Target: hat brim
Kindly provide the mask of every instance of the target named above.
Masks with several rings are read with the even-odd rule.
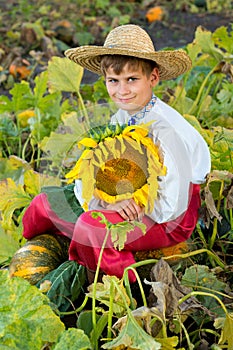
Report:
[[[180,49],[178,50],[163,50],[149,53],[143,52],[127,49],[103,47],[99,46],[83,46],[75,48],[69,49],[65,51],[65,56],[76,63],[85,68],[99,75],[103,75],[100,68],[101,56],[106,55],[119,55],[130,56],[153,61],[157,63],[159,67],[159,72],[160,80],[166,80],[173,79],[184,73],[190,69],[192,65],[192,61],[185,51]]]

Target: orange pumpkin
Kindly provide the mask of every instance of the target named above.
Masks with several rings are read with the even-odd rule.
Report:
[[[163,9],[159,6],[155,6],[157,7],[154,7],[148,10],[146,14],[146,18],[149,23],[151,23],[155,21],[161,21],[163,19],[164,13]]]
[[[185,241],[186,242],[181,242],[176,245],[170,247],[166,247],[158,249],[142,251],[139,251],[135,253],[135,260],[137,261],[141,261],[149,259],[162,259],[160,258],[176,255],[183,254],[188,252],[190,247],[189,246],[187,242]],[[178,262],[179,258],[175,257],[168,260],[166,261],[171,262]]]

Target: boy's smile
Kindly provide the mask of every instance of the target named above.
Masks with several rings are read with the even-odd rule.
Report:
[[[128,64],[123,68],[122,73],[116,74],[111,66],[107,69],[105,78],[107,90],[110,97],[117,105],[120,108],[127,111],[131,114],[133,114],[141,110],[150,100],[152,95],[152,91],[153,87],[157,84],[159,80],[158,69],[155,67],[148,77],[143,71],[141,67],[136,70],[131,70]]]

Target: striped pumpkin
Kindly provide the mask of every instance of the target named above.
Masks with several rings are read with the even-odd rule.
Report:
[[[25,245],[18,250],[14,255],[11,261],[9,268],[9,272],[11,277],[17,276],[28,280],[31,284],[35,284],[43,278],[46,274],[55,269],[62,263],[68,259],[68,249],[70,241],[69,239],[63,236],[54,235],[50,234],[44,234],[37,236],[32,239],[27,241]]]

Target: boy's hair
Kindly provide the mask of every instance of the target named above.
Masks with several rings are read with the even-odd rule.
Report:
[[[152,72],[154,68],[158,68],[158,65],[154,61],[143,59],[137,57],[121,55],[103,55],[101,59],[101,70],[103,75],[106,76],[106,71],[111,67],[116,75],[120,74],[127,63],[133,71],[133,69],[137,70],[140,66],[142,68],[142,72],[147,76],[149,76],[151,72]]]

